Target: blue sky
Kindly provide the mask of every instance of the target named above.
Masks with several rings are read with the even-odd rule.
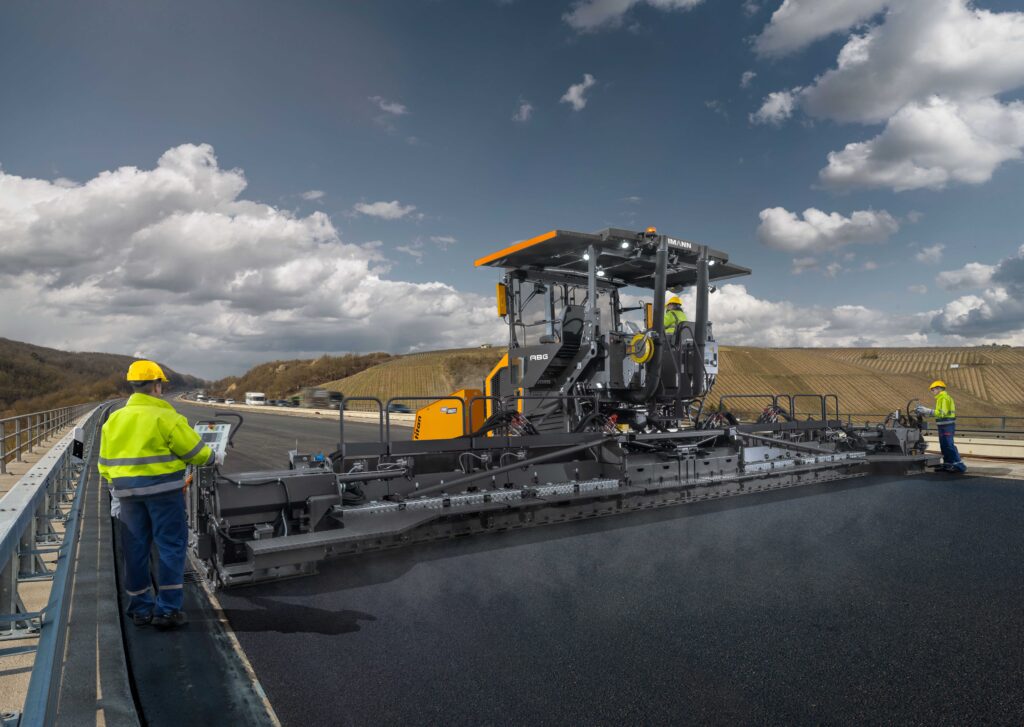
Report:
[[[0,272],[7,282],[0,335],[59,347],[145,353],[197,374],[219,375],[268,358],[368,349],[406,350],[498,339],[488,305],[495,275],[473,269],[472,260],[507,243],[554,228],[587,230],[648,225],[723,249],[755,273],[719,297],[719,336],[726,342],[783,345],[1024,343],[1022,296],[1024,149],[1024,17],[1010,2],[951,0],[789,0],[788,4],[734,0],[596,0],[555,2],[434,0],[430,2],[284,2],[14,3],[0,9]]]

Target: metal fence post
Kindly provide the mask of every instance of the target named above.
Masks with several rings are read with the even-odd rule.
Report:
[[[5,422],[0,421],[0,474],[6,474],[6,459],[7,455],[6,440],[6,429]]]
[[[15,419],[15,449],[16,461],[21,462],[22,460],[22,451],[21,453],[22,444],[21,429],[22,431],[21,419]]]
[[[20,600],[18,593],[18,559],[15,555],[6,564],[0,573],[0,613],[13,616],[19,612]],[[17,627],[17,623],[14,619],[9,622],[0,625],[0,631],[11,635]]]

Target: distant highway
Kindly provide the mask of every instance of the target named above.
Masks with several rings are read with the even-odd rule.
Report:
[[[704,724],[1023,723],[1024,717],[1024,535],[1024,482],[925,474],[909,478],[875,478],[447,542],[329,562],[317,576],[218,592],[224,612],[284,725],[327,724],[359,725]],[[281,466],[298,436],[301,448],[330,451],[337,441],[336,423],[256,413],[248,418],[227,463],[233,470]],[[175,403],[188,417],[209,416],[210,409]],[[375,425],[352,424],[361,436],[376,438]]]

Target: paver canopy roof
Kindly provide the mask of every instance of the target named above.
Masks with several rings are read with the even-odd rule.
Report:
[[[597,233],[586,233],[562,230],[554,230],[515,244],[477,260],[475,266],[488,266],[519,270],[556,272],[586,277],[588,262],[584,256],[592,245],[597,255],[597,266],[606,273],[603,277],[613,283],[653,289],[657,245],[642,232],[610,228]],[[697,279],[696,264],[702,245],[669,236],[669,257],[667,287],[671,289],[695,284]],[[706,247],[710,262],[709,279],[713,281],[742,276],[750,273],[749,269],[729,262],[729,254]]]

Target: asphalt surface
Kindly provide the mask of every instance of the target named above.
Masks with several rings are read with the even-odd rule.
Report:
[[[700,724],[1020,724],[1024,717],[1024,482],[924,474],[913,478],[863,480],[449,542],[325,564],[316,577],[220,592],[226,614],[283,724],[417,725]]]
[[[336,450],[339,440],[339,425],[337,417],[320,419],[279,413],[255,413],[248,410],[233,410],[229,407],[218,409],[214,407],[187,403],[174,399],[171,404],[193,424],[198,420],[213,418],[216,411],[237,411],[245,420],[235,437],[235,447],[229,451],[222,470],[227,473],[272,469],[286,469],[288,465],[288,451],[297,448],[301,451],[330,453]],[[353,441],[380,441],[378,423],[345,419],[346,439]],[[409,439],[412,430],[408,427],[392,425],[392,439]]]

